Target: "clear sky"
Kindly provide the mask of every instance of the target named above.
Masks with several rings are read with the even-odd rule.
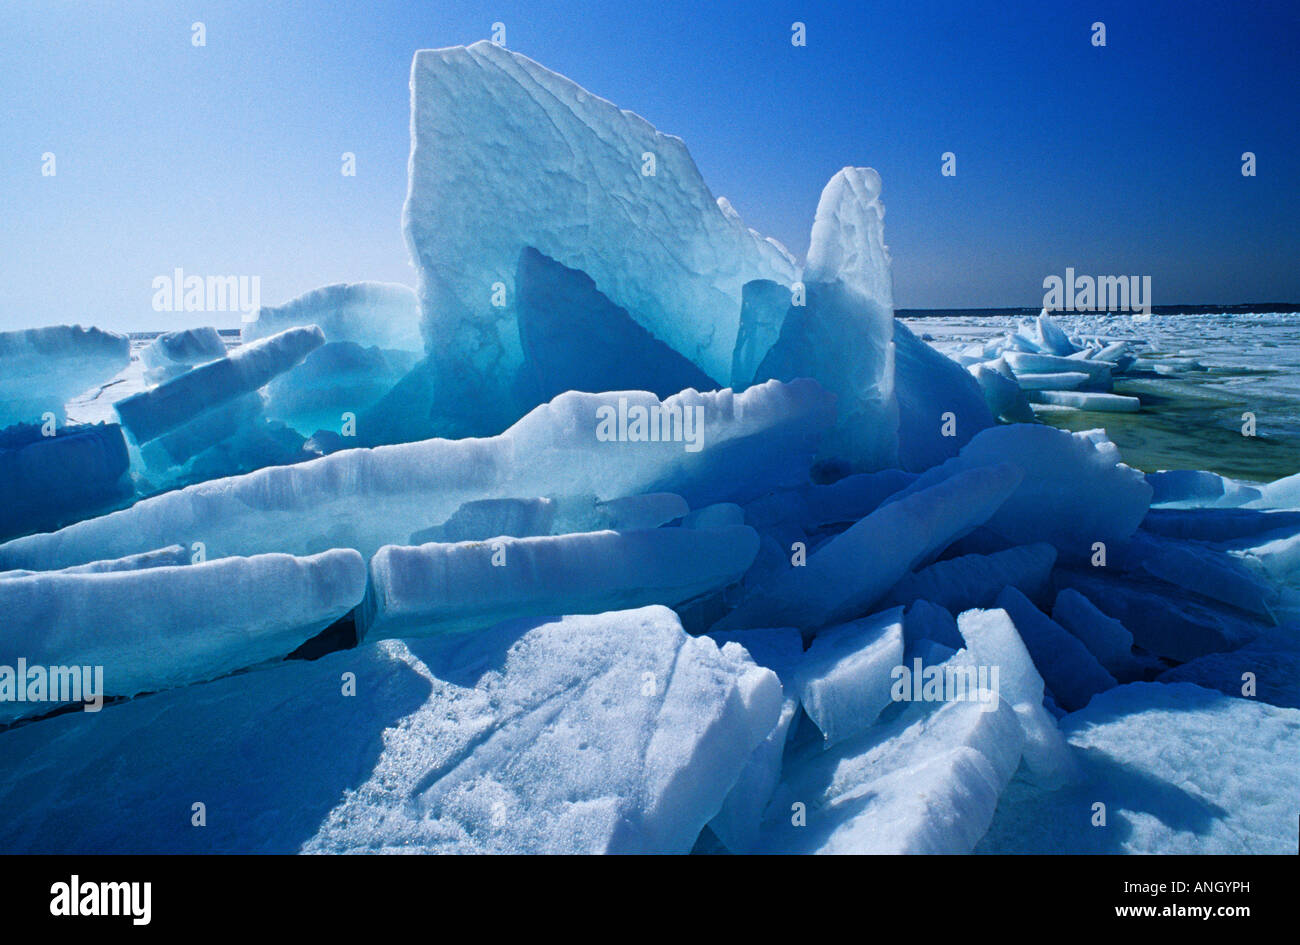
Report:
[[[125,330],[239,323],[238,315],[160,315],[151,309],[153,277],[171,273],[260,275],[262,302],[273,305],[324,283],[361,280],[416,281],[399,228],[409,148],[409,66],[414,50],[489,39],[494,21],[506,24],[506,44],[684,139],[714,193],[727,196],[748,224],[803,254],[820,189],[841,165],[869,165],[881,171],[899,307],[1039,305],[1044,277],[1072,266],[1082,274],[1151,275],[1155,304],[1300,300],[1300,107],[1296,72],[1300,7],[1294,0],[1223,2],[882,2],[610,0],[586,3],[295,0],[5,0],[0,5],[0,329],[74,321]],[[791,23],[806,23],[807,47],[791,45]],[[955,152],[957,176],[941,177],[941,154]],[[1242,177],[1241,154],[1256,153],[1257,177]],[[356,153],[357,177],[340,174],[344,151]],[[1107,46],[1093,47],[1091,23],[1105,22]],[[190,43],[195,20],[206,24],[206,47]],[[56,176],[41,176],[44,153],[55,154]]]

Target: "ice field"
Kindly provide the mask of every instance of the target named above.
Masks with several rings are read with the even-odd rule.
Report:
[[[238,336],[204,328],[135,337],[70,325],[0,335],[0,852],[861,853],[1291,853],[1300,784],[1300,315],[1281,313],[895,315],[880,174],[848,166],[831,176],[817,205],[806,259],[754,231],[703,180],[684,142],[517,53],[483,42],[416,54],[411,73],[411,165],[402,225],[419,283],[338,283],[259,311]]]

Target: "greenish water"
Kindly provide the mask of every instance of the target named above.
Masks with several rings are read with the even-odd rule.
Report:
[[[1236,478],[1267,482],[1300,472],[1300,453],[1295,402],[1269,380],[1280,371],[1236,371],[1166,377],[1154,374],[1118,378],[1114,392],[1140,397],[1143,409],[1133,415],[1082,411],[1047,411],[1039,414],[1040,421],[1074,432],[1102,427],[1120,449],[1126,463],[1144,471],[1167,469],[1203,469]],[[1243,413],[1250,411],[1256,417],[1256,436],[1243,436]]]

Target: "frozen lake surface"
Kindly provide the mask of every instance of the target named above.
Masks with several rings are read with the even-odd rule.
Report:
[[[1137,414],[1104,414],[1034,405],[1040,420],[1073,431],[1102,427],[1121,450],[1127,463],[1147,471],[1162,469],[1206,469],[1236,478],[1268,481],[1300,471],[1300,457],[1293,445],[1300,430],[1300,313],[1154,314],[1148,318],[1112,315],[1056,313],[1053,317],[1069,334],[1100,335],[1113,340],[1133,340],[1141,357],[1136,369],[1116,380],[1115,393],[1140,397],[1143,407]],[[978,314],[907,317],[902,321],[945,353],[1000,334],[1018,324],[1023,316]],[[1257,436],[1242,436],[1243,413],[1254,414]]]

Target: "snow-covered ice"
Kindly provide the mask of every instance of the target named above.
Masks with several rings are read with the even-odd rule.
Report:
[[[893,609],[840,626],[826,628],[819,632],[798,666],[794,682],[800,701],[808,715],[822,732],[828,744],[842,741],[867,730],[890,703],[894,668],[902,664],[904,652],[903,608]]]
[[[128,696],[175,687],[215,677],[287,655],[361,602],[366,580],[364,560],[353,550],[335,550],[304,559],[278,554],[113,571],[37,573],[0,580],[0,611],[6,615],[5,633],[0,637],[0,665],[12,667],[20,657],[32,666],[102,666],[103,696]],[[0,721],[25,711],[34,715],[53,707],[42,703],[0,701]]]
[[[8,851],[257,852],[686,852],[720,806],[752,752],[777,723],[783,698],[776,675],[755,665],[739,647],[686,636],[670,610],[654,607],[625,612],[510,623],[451,645],[433,639],[371,643],[309,663],[295,662],[144,698],[94,714],[75,713],[0,734],[0,847]],[[209,826],[191,830],[191,803],[203,797]],[[347,674],[356,680],[355,696],[346,695]]]
[[[930,711],[910,711],[898,720],[824,751],[820,744],[805,745],[785,762],[786,775],[769,808],[759,847],[769,853],[863,854],[868,853],[969,853],[989,827],[1000,796],[1019,764],[1023,735],[1015,713],[1006,703],[996,701],[994,711],[987,711],[976,701],[946,703]]]
[[[1295,812],[1300,802],[1300,709],[1280,708],[1250,700],[1231,698],[1192,684],[1138,683],[1113,688],[1061,723],[1084,772],[1080,782],[1054,794],[1017,782],[1009,789],[979,852],[1076,853],[1294,853]],[[1106,826],[1093,826],[1097,803],[1105,805]]]
[[[501,537],[485,541],[381,547],[370,560],[370,579],[366,599],[357,614],[358,638],[405,637],[482,629],[511,618],[557,614],[598,613],[655,604],[677,605],[737,581],[753,561],[759,547],[756,532],[744,525],[715,529],[666,528],[619,532],[609,531],[526,538]]]

